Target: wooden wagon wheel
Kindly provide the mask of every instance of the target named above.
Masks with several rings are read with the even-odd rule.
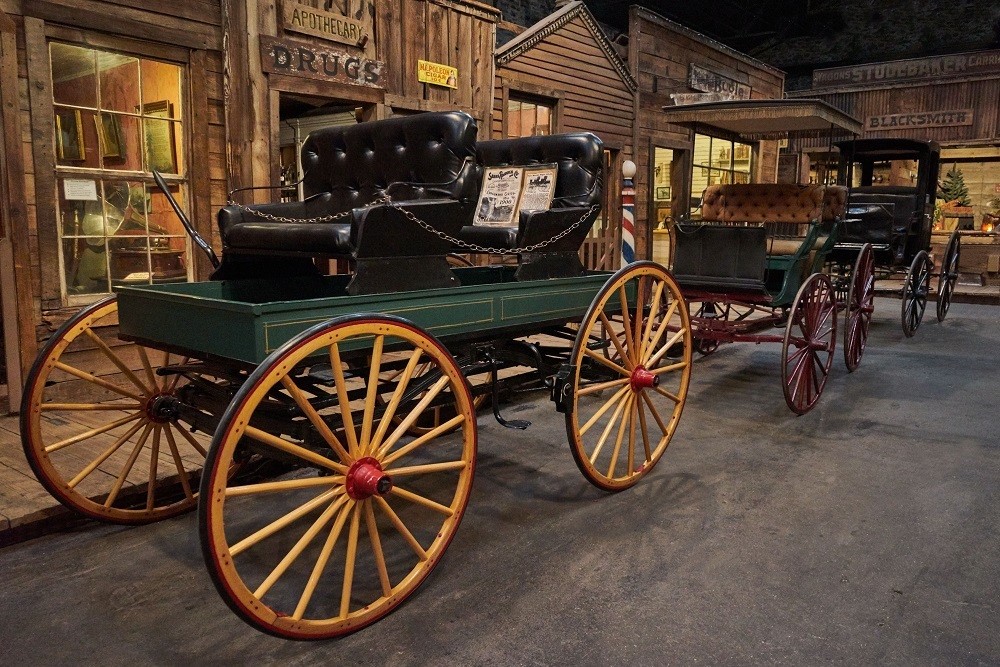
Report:
[[[371,624],[399,605],[422,583],[445,552],[463,516],[471,489],[476,448],[475,414],[466,381],[448,351],[429,334],[400,318],[380,315],[352,315],[332,320],[298,335],[264,361],[241,388],[221,420],[208,455],[199,511],[202,549],[211,576],[224,600],[244,620],[267,633],[294,639],[320,639],[344,635]],[[233,484],[224,472],[240,449],[297,464],[293,471],[273,481]],[[375,396],[386,387],[378,381],[383,354],[390,352],[407,354],[407,364],[385,408],[378,408]],[[409,426],[440,401],[453,405],[455,417],[417,438],[408,433]],[[371,361],[367,379],[343,373],[346,358],[370,354]],[[307,380],[310,363],[332,366],[332,380],[326,387]],[[433,365],[421,384],[414,376],[420,363]],[[284,407],[285,422],[272,420],[274,402]],[[394,414],[404,414],[403,422],[395,424]]]
[[[958,274],[960,254],[960,238],[957,231],[953,231],[949,239],[941,266],[937,289],[936,315],[939,322],[944,320],[950,307]]]
[[[413,435],[422,435],[437,428],[442,424],[454,418],[455,413],[452,405],[436,405],[429,409],[410,425],[408,432]],[[401,376],[405,369],[399,367],[398,369],[386,371],[380,374],[379,382],[391,388]],[[413,373],[414,378],[419,379],[427,373],[436,372],[433,366],[429,361],[419,365]],[[473,397],[474,410],[478,411],[489,397],[485,394],[478,394]],[[387,399],[381,391],[376,397],[377,405],[382,406],[387,405]],[[398,414],[393,417],[394,423],[398,425],[404,417]]]
[[[781,357],[783,390],[786,402],[793,413],[804,414],[813,408],[818,401],[828,378],[836,346],[837,310],[833,284],[826,274],[816,273],[809,277],[799,289],[786,325]]]
[[[630,487],[651,470],[669,445],[684,407],[690,378],[693,341],[687,306],[675,281],[661,266],[652,262],[635,262],[622,269],[610,278],[595,298],[583,320],[570,357],[573,394],[566,415],[567,431],[573,457],[584,476],[599,488],[614,492]],[[603,341],[613,347],[617,354],[610,357],[595,347]]]
[[[871,244],[865,244],[859,252],[849,280],[845,306],[844,355],[845,365],[851,373],[858,368],[865,349],[872,317],[874,300],[874,255]]]
[[[912,337],[920,325],[925,311],[928,296],[932,264],[927,251],[922,250],[915,256],[907,273],[903,286],[901,316],[902,328],[906,337]]]
[[[100,332],[117,323],[117,300],[113,295],[81,310],[49,339],[29,372],[21,407],[21,431],[23,448],[32,470],[46,489],[63,504],[87,516],[114,523],[139,524],[159,520],[193,508],[196,503],[194,490],[209,440],[205,435],[194,435],[177,422],[174,410],[177,392],[185,382],[179,375],[158,376],[158,368],[183,361],[180,357],[136,346],[118,346],[114,340],[103,340]]]

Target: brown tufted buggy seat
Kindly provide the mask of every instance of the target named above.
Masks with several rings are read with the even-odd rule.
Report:
[[[218,219],[224,247],[223,261],[216,278],[311,275],[316,273],[311,258],[319,256],[355,259],[355,274],[347,289],[352,295],[457,285],[445,258],[452,244],[407,219],[401,211],[387,203],[371,205],[384,195],[436,229],[453,236],[471,219],[478,191],[479,168],[476,162],[476,120],[461,111],[421,114],[312,131],[301,149],[304,201],[253,205],[250,211],[231,205],[221,209]],[[314,218],[346,212],[345,216],[329,221],[307,221]],[[261,214],[293,219],[275,222]]]
[[[579,258],[579,249],[600,212],[603,188],[603,143],[593,133],[568,133],[486,141],[480,141],[477,146],[478,160],[482,167],[554,164],[558,167],[553,200],[550,209],[545,211],[521,211],[517,226],[506,227],[465,225],[458,236],[463,241],[486,247],[508,250],[522,248],[548,240],[583,219],[582,223],[561,239],[535,251],[521,254],[516,275],[519,281],[581,275],[585,270]]]
[[[847,188],[833,186],[783,184],[729,184],[708,186],[702,197],[702,222],[683,222],[677,226],[674,274],[683,286],[712,291],[767,292],[765,286],[780,287],[767,280],[767,265],[798,266],[804,275],[818,269],[819,260],[835,242],[838,223],[843,218],[847,197]]]

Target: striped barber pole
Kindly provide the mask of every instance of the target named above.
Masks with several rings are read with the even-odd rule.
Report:
[[[636,169],[635,163],[627,159],[623,164],[622,171],[623,175],[622,200],[622,232],[621,267],[635,261],[635,190],[633,180]]]

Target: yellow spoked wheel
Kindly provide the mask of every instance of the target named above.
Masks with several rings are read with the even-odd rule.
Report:
[[[224,600],[245,621],[269,634],[296,639],[320,639],[345,635],[377,621],[411,595],[439,561],[458,528],[470,494],[476,448],[475,412],[466,381],[448,351],[430,335],[400,318],[377,315],[354,315],[332,320],[294,338],[263,362],[238,392],[220,422],[208,456],[199,509],[202,548],[210,574]],[[247,452],[293,465],[291,471],[268,481],[230,481],[225,470]],[[426,412],[446,404],[455,416],[417,437],[409,430]],[[391,392],[380,378],[383,359],[402,354],[407,361]],[[322,367],[322,374],[309,374],[312,366]],[[367,375],[357,370],[367,360]]]
[[[690,377],[693,342],[688,308],[675,281],[663,267],[652,262],[636,262],[625,267],[609,279],[595,299],[584,318],[571,355],[573,393],[566,416],[568,438],[575,461],[586,478],[600,488],[614,492],[632,486],[656,464],[668,446],[678,424],[685,403]]]
[[[184,361],[181,357],[125,343],[108,335],[117,323],[117,300],[113,296],[81,310],[52,336],[39,355],[28,376],[21,408],[22,445],[32,470],[46,489],[64,505],[92,518],[115,523],[140,524],[163,519],[194,508],[197,477],[203,465],[208,439],[204,434],[193,434],[176,420],[177,395],[187,381],[177,374],[160,376],[157,369]]]
[[[422,435],[435,429],[455,416],[454,408],[448,405],[438,405],[428,410],[409,426],[410,435]],[[389,365],[393,367],[381,373],[379,381],[391,391],[393,387],[405,370],[405,356],[397,353],[395,361],[389,360]],[[427,373],[436,371],[431,363],[421,363],[412,376],[418,380]],[[487,394],[480,394],[473,397],[473,407],[477,412],[487,399]],[[380,406],[384,406],[388,402],[381,391],[376,398]],[[398,425],[403,420],[403,416],[397,414],[394,418],[394,423]]]

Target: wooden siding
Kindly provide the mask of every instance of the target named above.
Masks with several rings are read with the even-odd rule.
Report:
[[[635,160],[633,147],[634,95],[582,18],[578,15],[523,53],[497,68],[494,90],[491,136],[498,139],[504,136],[505,106],[511,94],[518,93],[544,97],[557,102],[553,132],[592,132],[601,138],[607,148],[614,151],[614,162],[610,165],[605,186],[605,201],[602,228],[585,241],[582,257],[588,268],[614,269],[619,264],[621,165],[625,159]]]
[[[687,83],[689,67],[692,63],[717,72],[751,87],[751,97],[755,99],[781,98],[785,78],[781,72],[740,54],[641,8],[633,7],[630,12],[629,67],[639,86],[636,127],[636,229],[637,255],[643,257],[651,256],[649,246],[652,238],[649,220],[652,215],[649,178],[653,146],[691,151],[693,134],[687,129],[672,125],[663,119],[662,107],[674,104],[669,94],[692,92]],[[777,166],[777,142],[760,142],[754,180],[762,182],[775,181]],[[687,207],[686,191],[690,186],[690,173],[683,173],[683,187],[674,187],[673,211],[684,211]],[[683,163],[684,172],[690,172],[690,160]]]

